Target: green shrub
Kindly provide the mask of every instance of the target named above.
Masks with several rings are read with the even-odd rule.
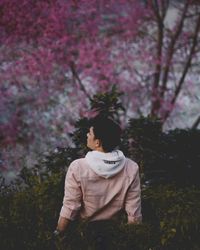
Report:
[[[160,239],[160,245],[161,249],[178,249],[182,250],[195,249],[199,249],[200,247],[199,230],[200,232],[200,192],[199,188],[192,187],[178,188],[176,186],[162,185],[156,187],[148,188],[143,191],[143,195],[142,204],[143,210],[144,220],[159,229]]]
[[[1,192],[0,201],[2,205],[0,207],[0,223],[1,249],[8,250],[22,249],[31,250],[40,250],[55,249],[59,250],[70,249],[94,249],[95,242],[90,232],[87,231],[87,223],[73,223],[63,239],[58,241],[53,240],[52,233],[56,225],[62,203],[63,193],[63,174],[55,173],[43,180],[34,180],[35,184],[30,186],[19,187],[5,192]],[[126,225],[125,216],[119,221],[108,224],[104,228],[109,240],[109,249],[133,249],[144,250],[142,249],[192,250],[199,249],[200,245],[199,235],[200,215],[200,189],[193,187],[178,188],[174,186],[164,185],[144,188],[142,192],[142,202],[143,224],[139,225]]]
[[[200,152],[199,150],[200,146],[200,130],[189,129],[185,130],[181,129],[177,129],[163,133],[161,122],[157,119],[149,117],[142,117],[138,119],[131,119],[127,128],[124,134],[123,141],[121,147],[126,154],[128,156],[139,164],[142,177],[142,182],[146,184],[165,184],[173,183],[178,186],[199,186],[200,184],[199,180]]]

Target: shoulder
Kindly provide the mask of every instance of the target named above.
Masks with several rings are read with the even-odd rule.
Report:
[[[136,175],[139,171],[139,167],[137,163],[129,158],[126,157],[126,170],[129,176],[134,175]]]
[[[80,163],[85,159],[83,158],[79,158],[81,159],[77,159],[71,162],[67,170],[66,175],[67,178],[71,178],[73,175],[73,178],[76,178],[74,179],[79,180],[80,178],[80,168],[82,164]]]
[[[139,167],[137,163],[131,159],[127,157],[126,156],[127,165],[130,167],[138,169]]]
[[[70,165],[68,169],[68,172],[72,172],[76,177],[77,175],[80,179],[83,178],[93,178],[98,176],[90,167],[86,159],[87,158],[79,158],[81,159],[74,160]]]
[[[85,158],[81,158],[77,159],[71,162],[71,164],[69,166],[68,171],[77,172],[79,172],[86,164]]]
[[[84,160],[84,158],[81,158],[77,159],[71,162],[69,166],[69,169],[74,170],[80,167],[81,164]]]

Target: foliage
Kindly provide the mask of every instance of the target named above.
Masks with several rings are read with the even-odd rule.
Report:
[[[115,87],[117,86],[113,85],[110,91],[98,93],[91,98],[90,103],[91,107],[91,111],[90,118],[86,118],[86,117],[83,118],[78,120],[75,124],[75,130],[70,135],[74,144],[75,144],[76,148],[79,152],[79,155],[82,156],[87,152],[87,134],[89,130],[90,126],[90,120],[93,116],[98,115],[111,118],[118,122],[119,122],[121,113],[124,112],[124,108],[121,102],[120,101],[120,96],[123,94]]]
[[[200,160],[200,155],[199,151],[200,143],[200,131],[196,129],[189,129],[185,130],[181,129],[177,129],[166,132],[163,132],[161,128],[161,124],[159,119],[148,117],[142,117],[138,119],[131,119],[127,128],[125,131],[124,137],[121,148],[131,158],[138,162],[143,179],[143,183],[147,184],[159,184],[174,183],[179,186],[189,186],[194,185],[199,186],[199,175],[198,175]]]
[[[146,189],[143,194],[143,213],[146,218],[143,219],[151,222],[151,225],[155,225],[159,226],[159,230],[160,238],[161,249],[198,249],[200,245],[200,240],[199,242],[198,236],[200,217],[199,211],[200,201],[199,203],[200,192],[199,188],[189,187],[191,188],[178,188],[175,186],[164,185]]]
[[[24,187],[16,185],[14,190],[8,194],[3,194],[0,198],[4,205],[1,209],[1,234],[3,241],[1,239],[2,249],[43,249],[43,245],[48,249],[48,242],[44,242],[47,236],[49,231],[53,230],[56,220],[59,215],[59,209],[61,205],[61,201],[63,196],[63,182],[61,183],[62,178],[57,173],[47,178],[48,180],[41,181],[40,178],[33,175],[31,177],[32,181]]]
[[[99,93],[95,95],[94,96],[91,100],[91,110],[98,113],[99,115],[112,118],[119,122],[120,114],[125,112],[125,109],[122,103],[121,102],[120,97],[125,93],[120,92],[117,88],[116,85],[113,85],[110,91],[105,92],[103,93]]]
[[[125,149],[129,157],[136,160],[140,166],[142,171],[142,172],[146,170],[152,166],[152,162],[156,159],[158,159],[159,151],[160,145],[158,145],[160,142],[160,138],[163,132],[162,131],[162,126],[160,120],[157,118],[153,118],[149,117],[142,117],[138,119],[130,119],[128,125],[124,133],[124,142],[126,142],[126,149]],[[148,162],[148,165],[145,163]]]
[[[186,186],[189,185],[195,185],[199,186],[199,177],[200,155],[199,149],[200,143],[200,130],[194,129],[189,129],[185,130],[181,129],[176,129],[163,135],[163,152],[165,152],[165,156],[162,162],[162,168],[170,174],[169,178],[170,178],[171,182],[175,180],[178,185]]]
[[[34,185],[28,185],[24,187],[15,186],[16,189],[11,191],[7,188],[6,192],[1,192],[0,201],[3,205],[0,209],[0,232],[2,237],[1,242],[2,249],[7,250],[23,249],[29,250],[44,249],[55,249],[59,250],[70,249],[95,249],[95,231],[88,230],[88,224],[83,222],[78,222],[71,224],[67,233],[63,238],[55,239],[51,236],[56,225],[63,198],[63,174],[54,173],[43,181],[33,175]],[[148,249],[189,250],[187,249],[195,250],[199,248],[200,244],[199,240],[200,210],[200,192],[198,188],[178,188],[174,186],[163,185],[145,188],[142,193],[142,202],[143,224],[139,225],[127,225],[124,219],[103,225],[104,231],[108,241],[109,249],[136,249],[141,250]]]

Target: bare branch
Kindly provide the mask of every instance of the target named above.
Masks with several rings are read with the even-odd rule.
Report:
[[[167,13],[167,11],[169,7],[169,0],[164,0],[166,1],[161,1],[161,7],[162,19],[164,20],[165,17]]]
[[[87,91],[86,90],[82,82],[79,77],[78,72],[77,74],[76,68],[74,62],[71,62],[70,64],[70,68],[72,72],[74,78],[76,79],[80,86],[82,91],[83,91],[89,100],[91,100],[91,98]]]
[[[200,115],[199,115],[193,124],[191,128],[193,129],[197,129],[197,128],[200,123]]]
[[[199,32],[200,28],[200,15],[199,15],[196,26],[194,35],[193,39],[193,43],[191,48],[189,56],[184,68],[183,73],[179,81],[177,88],[175,92],[174,98],[172,99],[171,103],[174,104],[176,100],[181,89],[183,83],[185,79],[185,77],[191,65],[192,58],[194,54],[195,48],[197,44],[197,36]]]
[[[197,44],[197,38],[200,28],[200,14],[199,16],[196,25],[195,32],[193,38],[193,42],[188,59],[183,70],[182,76],[181,77],[178,83],[177,87],[175,91],[174,96],[171,101],[171,104],[174,105],[180,92],[185,79],[187,73],[191,65],[192,58],[194,54],[195,48]],[[164,119],[165,120],[167,119],[170,113],[169,111],[167,112],[166,113]]]
[[[169,71],[171,63],[174,53],[174,49],[176,42],[178,38],[181,33],[185,17],[188,9],[189,3],[189,1],[186,1],[179,24],[178,23],[177,29],[174,35],[171,40],[171,42],[168,49],[167,55],[168,55],[164,71],[163,75],[161,91],[161,97],[163,97],[165,93],[166,89],[167,82],[168,78]]]
[[[153,10],[155,14],[157,23],[158,30],[157,45],[157,56],[156,54],[157,61],[155,66],[155,70],[152,88],[152,95],[154,96],[158,91],[159,84],[161,72],[161,67],[162,53],[163,42],[164,32],[164,26],[163,21],[164,15],[160,16],[159,9],[159,5],[157,1],[155,1],[153,5]],[[152,99],[151,115],[155,115],[160,107],[160,105],[157,101],[157,99],[156,97]]]
[[[154,89],[158,87],[159,83],[161,70],[161,66],[160,62],[162,57],[162,53],[163,39],[163,27],[162,23],[158,23],[158,29],[159,27],[158,34],[157,51],[157,55],[158,63],[157,61],[156,66],[154,80]]]

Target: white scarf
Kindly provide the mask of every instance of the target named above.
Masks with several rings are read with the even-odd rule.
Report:
[[[122,151],[118,150],[114,150],[114,151],[107,153],[105,153],[97,151],[92,151],[87,153],[85,157],[87,162],[89,166],[96,174],[105,178],[109,178],[115,175],[121,171],[124,167],[125,163],[125,159],[126,159]]]

